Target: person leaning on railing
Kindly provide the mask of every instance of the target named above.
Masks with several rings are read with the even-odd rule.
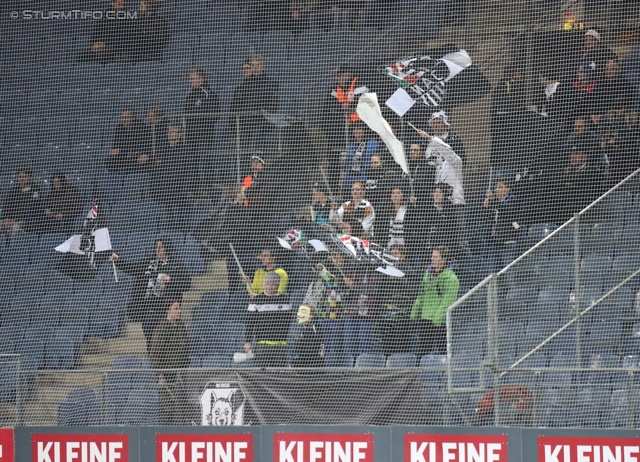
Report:
[[[446,309],[455,302],[458,296],[459,284],[458,278],[449,264],[450,252],[447,247],[441,246],[433,250],[430,266],[425,273],[418,296],[413,305],[410,318],[415,321],[415,326],[419,339],[418,352],[420,356],[434,352],[444,354],[446,350]]]

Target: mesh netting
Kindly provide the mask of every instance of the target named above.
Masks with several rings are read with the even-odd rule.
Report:
[[[640,416],[640,313],[637,305],[640,250],[638,84],[640,80],[639,7],[634,1],[546,1],[496,2],[372,0],[319,1],[87,1],[72,7],[61,1],[2,2],[0,22],[0,200],[3,225],[0,243],[0,425],[158,425],[355,424],[504,425],[575,427],[637,427]]]

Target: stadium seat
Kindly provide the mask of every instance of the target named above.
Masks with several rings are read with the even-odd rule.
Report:
[[[589,288],[602,290],[603,286],[603,275],[608,274],[611,270],[612,263],[610,258],[605,255],[598,255],[592,254],[587,256],[581,261],[580,276],[580,283],[584,286]],[[601,242],[609,242],[607,241],[598,241]]]
[[[624,323],[638,318],[638,313],[635,306],[635,299],[634,292],[628,287],[622,287],[601,302],[600,306],[596,306],[593,317],[597,319],[618,321]]]
[[[139,389],[135,388],[131,390],[128,396],[118,420],[119,424],[132,426],[149,426],[158,425],[159,417],[159,413],[158,392],[157,387],[152,389],[148,388]]]
[[[548,361],[548,354],[544,351],[538,350],[528,357],[521,363],[519,364],[518,368],[527,369],[541,369],[547,367]],[[517,357],[520,358],[524,356],[527,352],[518,352]]]
[[[558,228],[555,224],[545,223],[537,223],[531,225],[528,230],[528,241],[530,246],[534,245],[541,241]]]
[[[613,261],[611,271],[607,274],[604,275],[605,279],[605,287],[611,287],[611,288],[620,283],[640,268],[640,253],[632,253],[628,254],[622,254],[616,255]],[[636,278],[629,283],[629,288],[637,288],[640,278]]]
[[[12,300],[14,294],[15,288],[14,279],[6,276],[5,274],[0,277],[0,297],[8,303]]]
[[[194,322],[216,323],[225,321],[229,319],[229,294],[226,292],[219,292],[206,292],[203,296],[200,304],[194,312],[193,318]]]
[[[219,341],[222,347],[220,352],[231,357],[234,353],[244,351],[243,346],[245,342],[246,335],[245,324],[236,322],[225,322],[220,325]]]
[[[247,309],[250,300],[248,292],[244,288],[239,291],[231,292],[229,295],[229,304],[228,308],[230,315],[235,322],[240,322],[244,323],[246,319]]]
[[[598,428],[602,426],[602,418],[609,400],[609,389],[592,387],[589,387],[578,390],[574,403],[574,411],[576,418],[576,426],[584,428]]]
[[[451,363],[452,373],[452,381],[455,388],[469,388],[477,386],[480,377],[479,370],[482,359],[481,356],[474,354],[460,354],[452,357]]]
[[[447,412],[447,403],[444,385],[444,380],[438,384],[423,384],[421,388],[421,404],[425,422],[431,425],[443,425],[445,422],[445,415]]]
[[[213,202],[209,200],[205,200],[200,202],[193,207],[190,212],[189,219],[189,231],[193,231],[200,222],[205,219],[211,216],[214,210],[214,206]]]
[[[358,356],[355,361],[355,368],[378,368],[385,367],[386,361],[386,356],[379,354],[363,353]]]
[[[616,321],[601,321],[590,324],[590,334],[586,343],[586,351],[590,354],[618,354],[620,348],[622,329],[621,323]]]
[[[87,388],[73,389],[68,395],[66,400],[58,407],[58,425],[63,426],[94,426],[100,424],[100,411],[94,390]]]
[[[519,344],[518,356],[521,356],[536,347],[554,333],[556,332],[560,325],[553,321],[533,321],[527,326],[525,336]]]
[[[69,238],[66,234],[58,233],[53,234],[43,234],[40,238],[37,249],[32,256],[32,263],[48,267],[52,262],[53,257],[57,254],[61,255],[54,249]]]
[[[5,402],[14,402],[16,398],[17,387],[20,382],[19,379],[19,358],[3,357],[0,360],[0,401]]]
[[[574,426],[577,419],[574,402],[573,391],[568,389],[550,388],[542,388],[538,409],[537,424],[542,427],[561,427]]]
[[[89,292],[77,292],[67,298],[69,302],[67,309],[60,313],[60,318],[61,322],[75,322],[80,323],[87,322],[96,309],[98,296]]]
[[[619,389],[613,391],[607,407],[606,406],[607,413],[606,424],[607,428],[624,428],[635,424],[631,405],[629,402],[629,397],[626,389]]]
[[[2,310],[0,317],[0,322],[2,325],[9,324],[15,324],[25,328],[29,327],[31,320],[31,312],[35,310],[39,305],[40,302],[38,294],[28,293],[16,293],[11,302],[11,310]]]
[[[484,329],[479,329],[463,324],[462,328],[454,329],[452,341],[452,350],[454,355],[474,353],[484,357],[487,347],[486,323]]]
[[[55,336],[55,337],[49,339],[46,345],[45,352],[44,367],[50,369],[69,370],[73,369],[75,362],[75,351],[73,339]]]
[[[73,293],[73,284],[74,282],[72,278],[66,275],[55,270],[51,270],[48,274],[45,285],[50,293],[55,293],[59,295],[65,297],[70,297]]]
[[[113,371],[107,372],[103,385],[104,389],[105,413],[105,424],[110,425],[116,425],[125,421],[125,406],[129,397],[134,371],[141,368],[141,362],[139,357],[132,355],[123,355],[115,358],[112,367]]]
[[[68,303],[66,297],[55,293],[53,294],[49,294],[43,297],[39,305],[32,307],[31,314],[32,325],[38,324],[42,324],[50,326],[54,328],[58,326],[60,312],[63,312],[67,310]]]
[[[537,319],[548,321],[557,319],[562,314],[566,313],[570,308],[570,291],[562,286],[546,286],[539,292],[534,311],[532,314]]]
[[[596,224],[592,229],[590,234],[587,235],[586,239],[583,243],[583,252],[598,255],[612,257],[615,252],[615,243],[617,243],[623,229],[623,221],[618,222],[604,222]]]
[[[414,354],[406,353],[397,353],[391,355],[387,358],[386,365],[389,368],[412,368],[417,366],[417,359]]]
[[[9,246],[7,246],[2,260],[3,267],[6,274],[10,274],[15,271],[17,272],[30,261],[30,257],[37,247],[38,239],[37,235],[26,233],[22,233],[13,237]]]
[[[566,391],[571,385],[573,381],[573,375],[569,368],[575,368],[576,364],[576,358],[559,355],[550,359],[549,368],[554,370],[545,370],[541,372],[541,383],[546,387],[555,387]]]
[[[200,245],[192,238],[187,238],[179,253],[179,257],[181,261],[186,267],[191,276],[199,276],[204,272],[205,266],[204,260],[200,254]]]
[[[89,335],[97,336],[106,339],[112,339],[119,336],[128,300],[121,300],[116,296],[111,296],[107,297],[103,296],[98,303],[97,308],[90,316],[89,323]]]
[[[354,361],[353,357],[349,354],[345,352],[329,352],[325,354],[325,366],[331,368],[350,368],[354,366]]]

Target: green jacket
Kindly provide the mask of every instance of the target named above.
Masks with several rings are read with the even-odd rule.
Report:
[[[455,302],[458,296],[459,282],[457,277],[453,270],[446,269],[434,278],[429,274],[429,270],[426,271],[421,285],[419,294],[413,305],[411,313],[411,319],[423,319],[432,321],[434,325],[439,326],[443,325],[446,320],[446,309]]]

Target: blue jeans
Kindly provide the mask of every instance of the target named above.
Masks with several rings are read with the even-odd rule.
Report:
[[[355,358],[364,353],[371,353],[371,339],[372,323],[367,317],[357,316],[347,316],[345,320],[345,331],[348,353]]]
[[[343,354],[344,346],[344,325],[342,320],[334,320],[324,319],[321,323],[323,330],[325,354],[325,358],[336,357]]]

